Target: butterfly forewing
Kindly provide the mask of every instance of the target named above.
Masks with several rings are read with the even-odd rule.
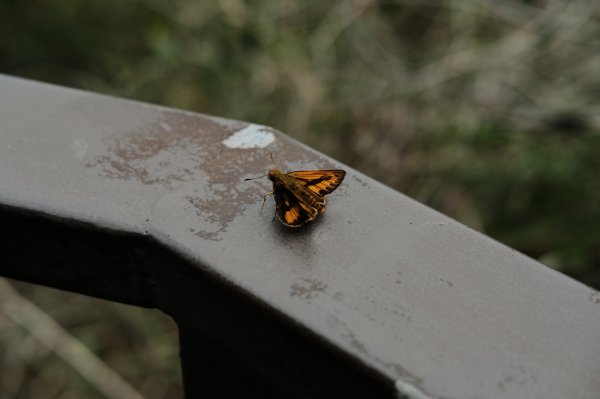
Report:
[[[301,185],[307,188],[319,196],[323,196],[328,194],[335,190],[342,182],[345,176],[346,172],[342,170],[315,170],[313,171],[297,171],[289,172],[288,175],[295,178]]]

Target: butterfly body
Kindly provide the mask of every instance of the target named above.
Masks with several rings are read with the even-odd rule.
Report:
[[[329,170],[297,171],[284,173],[277,169],[272,169],[266,175],[273,182],[273,195],[275,200],[277,217],[283,224],[289,227],[299,227],[308,222],[314,220],[317,216],[325,211],[326,202],[325,195],[329,194],[339,186],[345,177],[345,170]]]

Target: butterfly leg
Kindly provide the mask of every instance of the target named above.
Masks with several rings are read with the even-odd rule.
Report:
[[[263,201],[260,212],[261,214],[264,207],[265,201],[266,203],[266,198],[270,195],[274,195],[274,191],[268,193],[263,196]]]

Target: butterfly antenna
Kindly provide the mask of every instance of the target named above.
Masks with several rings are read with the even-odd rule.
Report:
[[[251,178],[247,178],[243,180],[246,181],[257,179],[262,178],[267,176],[267,174],[257,177]]]

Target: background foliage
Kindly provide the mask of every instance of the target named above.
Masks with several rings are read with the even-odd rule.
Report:
[[[287,0],[225,0],[206,2],[187,0],[145,0],[91,2],[80,0],[0,0],[0,72],[154,103],[273,126],[420,201],[593,287],[600,288],[600,155],[600,68],[599,3],[593,0],[451,0],[446,2],[353,0],[334,2]],[[110,334],[142,342],[146,323],[155,336],[173,338],[173,326],[146,313],[133,326],[116,326]],[[80,319],[72,308],[61,322],[77,333],[79,323],[96,323],[90,315],[112,305],[85,298],[93,312]],[[148,397],[179,397],[175,349],[172,349],[174,383],[159,394],[143,391],[143,376],[128,379]],[[45,303],[57,293],[20,284],[19,288]],[[109,342],[99,352],[122,349],[125,358],[133,348]],[[55,397],[66,398],[75,389],[70,382]],[[17,389],[15,397],[33,397]]]

